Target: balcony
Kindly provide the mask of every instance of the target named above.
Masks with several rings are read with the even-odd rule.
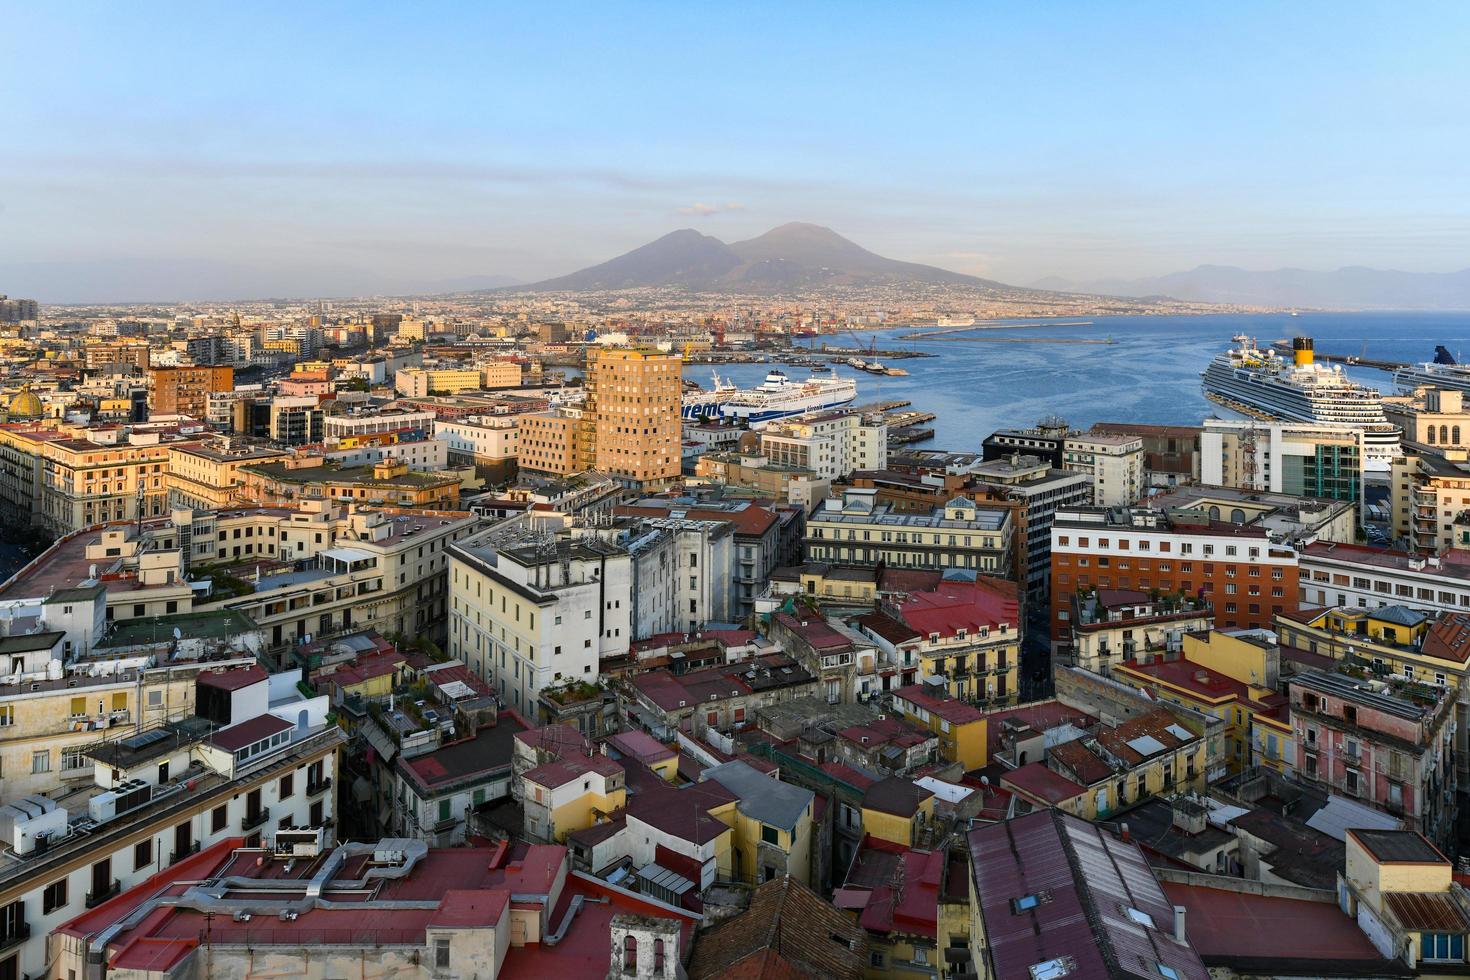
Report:
[[[120,880],[114,879],[104,891],[98,892],[90,892],[85,896],[85,908],[92,909],[120,893],[121,889]]]
[[[169,863],[171,865],[200,851],[201,845],[200,841],[194,841],[186,846],[182,851],[178,850],[171,852]]]
[[[241,829],[243,833],[247,833],[264,824],[270,817],[270,809],[267,807],[261,807],[258,811],[252,814],[247,814],[242,817],[241,824]]]
[[[31,937],[31,928],[29,923],[21,922],[9,931],[0,935],[0,952],[25,942]]]
[[[306,792],[307,796],[315,796],[323,793],[330,789],[332,785],[332,777],[325,777],[319,781],[307,783]]]

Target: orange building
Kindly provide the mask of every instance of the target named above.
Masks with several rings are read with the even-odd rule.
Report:
[[[207,416],[209,394],[233,390],[234,384],[233,368],[228,366],[186,366],[182,367],[159,367],[150,370],[151,388],[149,402],[150,413],[164,415],[187,415],[201,420]]]
[[[517,464],[523,470],[560,476],[568,476],[585,470],[579,445],[578,430],[581,423],[579,415],[556,410],[523,414],[518,417],[516,446]]]
[[[678,478],[681,472],[682,408],[681,355],[656,351],[618,348],[590,353],[586,379],[587,397],[580,440],[583,458],[591,462],[591,468],[635,485],[662,484]]]
[[[1148,508],[1087,508],[1058,510],[1052,524],[1051,561],[1052,578],[1051,623],[1054,649],[1070,640],[1074,594],[1100,589],[1133,589],[1148,593],[1179,593],[1208,600],[1213,606],[1217,629],[1271,628],[1274,615],[1299,608],[1298,554],[1291,546],[1273,543],[1263,527],[1202,519],[1198,521]]]

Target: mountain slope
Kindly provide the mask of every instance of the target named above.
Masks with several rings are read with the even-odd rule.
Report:
[[[1166,296],[1181,300],[1281,307],[1406,309],[1470,309],[1470,269],[1449,273],[1416,273],[1355,267],[1323,271],[1290,268],[1262,271],[1204,264],[1194,269],[1156,277],[1075,282],[1050,277],[1032,284],[1035,289],[1140,297]]]
[[[560,277],[518,288],[523,291],[602,290],[647,287],[680,287],[695,291],[778,291],[830,285],[873,285],[893,283],[952,284],[1022,292],[1028,291],[926,265],[893,260],[877,255],[821,226],[790,222],[755,238],[729,245],[690,229],[674,232],[609,261]]]
[[[692,229],[683,229],[665,235],[654,241],[608,261],[564,276],[521,287],[526,291],[564,291],[609,290],[655,286],[683,286],[696,289],[727,274],[742,262],[726,243]]]

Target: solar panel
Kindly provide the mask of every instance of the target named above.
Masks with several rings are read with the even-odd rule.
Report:
[[[122,741],[121,745],[130,749],[138,750],[168,738],[168,732],[161,730],[153,730],[132,736]]]

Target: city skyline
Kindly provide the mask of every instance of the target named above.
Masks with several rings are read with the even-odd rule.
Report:
[[[1162,275],[1209,263],[1251,268],[1368,266],[1419,272],[1457,271],[1470,244],[1470,209],[1459,190],[1465,135],[1451,124],[1470,73],[1455,47],[1468,19],[1463,9],[1240,5],[1224,11],[961,8],[746,8],[738,22],[695,9],[562,7],[554,12],[488,12],[447,5],[416,11],[317,6],[225,11],[182,7],[13,9],[19,46],[2,87],[19,139],[0,166],[0,291],[56,302],[427,292],[565,275],[686,226],[734,242],[791,220],[824,224],[880,254],[1024,286],[1053,275],[1076,281]]]

